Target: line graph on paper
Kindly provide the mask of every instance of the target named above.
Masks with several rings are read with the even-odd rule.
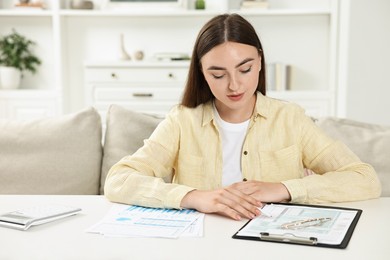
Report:
[[[175,238],[181,235],[187,230],[192,230],[196,224],[198,232],[203,225],[203,220],[204,214],[190,209],[179,210],[173,209],[150,208],[138,206],[132,206],[120,204],[113,204],[111,209],[102,221],[90,228],[88,232],[104,234],[110,236],[117,236],[138,237],[142,236],[151,237],[162,237]]]
[[[193,222],[193,215],[197,213],[195,210],[187,209],[182,210],[170,209],[150,208],[132,205],[126,208],[121,212],[117,214],[121,216],[116,219],[118,221],[129,221],[134,220],[134,225],[157,227],[181,228],[186,227]]]

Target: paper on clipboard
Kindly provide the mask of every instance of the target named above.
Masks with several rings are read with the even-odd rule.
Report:
[[[267,212],[267,216],[262,215],[250,221],[241,229],[235,234],[236,238],[244,237],[249,239],[252,237],[260,240],[277,241],[278,239],[283,240],[283,236],[290,236],[293,241],[303,238],[307,238],[309,242],[313,240],[313,244],[319,243],[329,245],[337,245],[341,244],[345,237],[359,210],[344,209],[336,208],[281,204],[266,204],[262,211]],[[268,238],[274,236],[273,240]],[[264,234],[263,240],[261,235]],[[281,242],[289,242],[287,241],[278,241]]]

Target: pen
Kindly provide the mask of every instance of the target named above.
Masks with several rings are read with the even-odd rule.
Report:
[[[269,214],[264,211],[263,209],[264,205],[263,207],[258,207],[258,208],[261,213],[261,215],[268,217],[272,217],[273,216]]]
[[[282,224],[281,227],[284,229],[294,229],[307,227],[312,226],[316,226],[321,225],[326,222],[331,220],[333,218],[325,217],[322,217],[318,218],[311,218],[303,220],[300,220]]]

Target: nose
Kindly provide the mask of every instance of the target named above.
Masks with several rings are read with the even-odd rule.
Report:
[[[239,88],[239,84],[237,78],[234,76],[230,76],[229,85],[229,89],[232,91],[237,91]]]

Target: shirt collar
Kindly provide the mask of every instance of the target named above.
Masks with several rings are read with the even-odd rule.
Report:
[[[259,92],[255,92],[257,93],[257,97],[256,101],[255,108],[253,115],[255,120],[256,120],[256,118],[260,116],[265,118],[269,117],[270,113],[271,103],[269,98],[265,96],[261,93]]]
[[[257,95],[255,107],[254,112],[252,117],[255,122],[259,116],[266,118],[269,116],[270,112],[270,99],[264,96],[264,95],[257,91],[256,94]],[[204,126],[210,123],[214,118],[214,117],[212,105],[212,100],[204,104],[203,105],[203,113],[202,126]]]
[[[213,100],[211,100],[204,104],[203,105],[203,112],[202,127],[210,123],[214,118],[213,110],[212,105]]]

